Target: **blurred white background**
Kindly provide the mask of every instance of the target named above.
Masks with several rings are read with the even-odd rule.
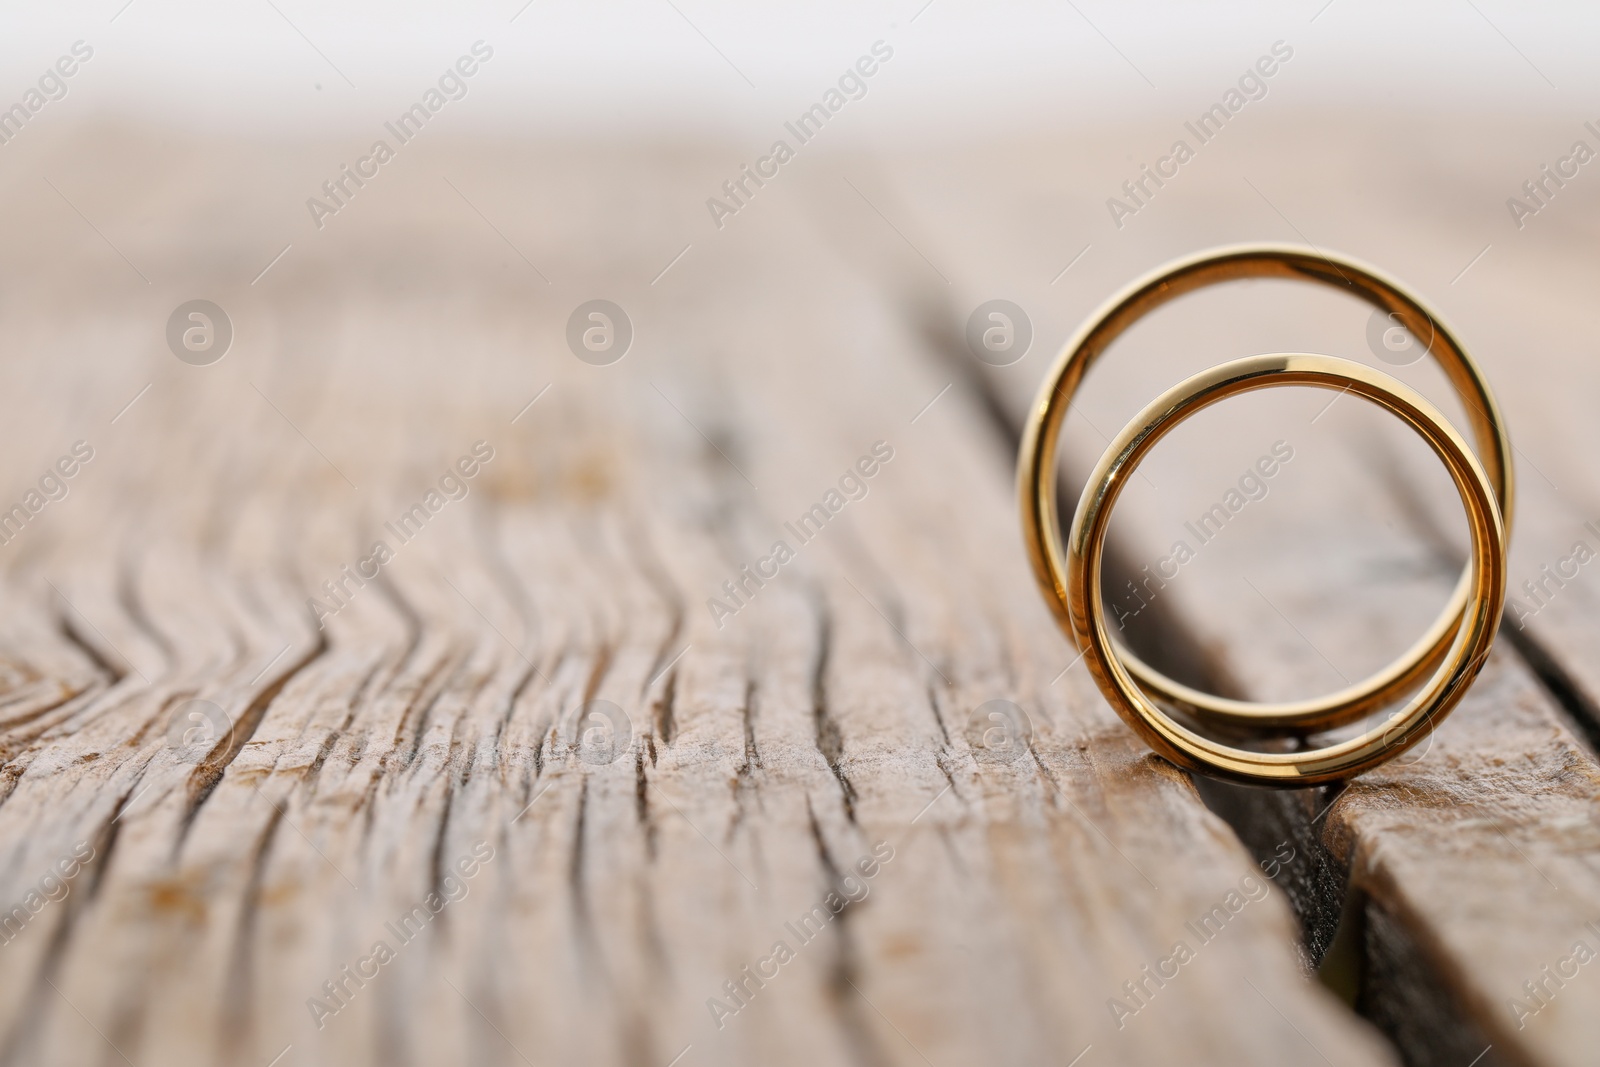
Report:
[[[495,48],[495,59],[450,120],[456,130],[626,132],[642,136],[696,131],[764,137],[790,112],[811,103],[875,39],[895,47],[894,62],[830,139],[894,140],[1038,128],[1043,121],[1082,127],[1145,114],[1181,114],[1212,100],[1276,39],[1296,49],[1293,75],[1271,86],[1280,106],[1395,104],[1417,109],[1528,111],[1583,117],[1600,84],[1591,50],[1600,36],[1600,7],[1572,2],[1522,6],[1501,0],[1442,0],[1401,5],[1364,0],[1119,5],[1102,0],[993,4],[955,0],[747,5],[713,0],[624,0],[601,5],[572,0],[312,4],[304,0],[75,0],[17,5],[0,18],[0,98],[7,107],[75,40],[88,41],[96,53],[59,108],[86,114],[122,113],[209,130],[363,133],[415,97],[476,39]]]

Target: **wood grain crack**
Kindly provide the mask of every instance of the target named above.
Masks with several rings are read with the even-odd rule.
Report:
[[[60,611],[57,616],[57,630],[68,643],[77,648],[97,671],[104,675],[108,688],[113,687],[122,681],[129,672],[106,659],[90,640],[79,631],[74,620],[74,613],[70,611]]]
[[[181,851],[185,840],[201,808],[214,791],[228,768],[256,731],[269,706],[292,680],[328,652],[328,644],[325,634],[319,630],[317,642],[298,660],[291,664],[256,696],[234,722],[232,730],[225,736],[224,744],[207,755],[190,774],[187,787],[188,797],[185,813],[173,846],[174,857]]]
[[[843,769],[843,743],[841,731],[829,712],[827,682],[832,636],[832,620],[825,599],[819,594],[814,597],[814,607],[817,630],[816,652],[811,673],[811,694],[816,746],[839,785],[846,816],[852,823],[856,822],[854,787]]]
[[[872,1020],[874,1010],[865,1004],[859,985],[864,980],[860,963],[860,951],[852,921],[853,907],[844,907],[829,925],[833,955],[827,967],[827,991],[835,1012],[833,1023],[837,1026],[854,1062],[871,1067],[892,1062],[878,1042]],[[843,893],[843,874],[832,856],[809,798],[806,805],[809,826],[827,888],[834,893]]]

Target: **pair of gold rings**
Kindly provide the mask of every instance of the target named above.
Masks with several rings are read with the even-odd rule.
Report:
[[[1115,710],[1156,751],[1181,767],[1237,782],[1294,788],[1347,778],[1376,766],[1426,738],[1463,696],[1486,661],[1503,610],[1508,526],[1513,502],[1511,447],[1496,400],[1477,365],[1436,314],[1398,282],[1359,262],[1311,249],[1281,245],[1246,245],[1218,249],[1177,261],[1133,283],[1102,306],[1065,346],[1028,416],[1018,466],[1024,533],[1034,573],[1057,620],[1080,650],[1098,686]],[[1448,469],[1468,514],[1472,555],[1448,604],[1424,635],[1393,664],[1362,682],[1319,699],[1264,705],[1224,698],[1177,683],[1137,657],[1112,635],[1105,624],[1101,575],[1106,533],[1114,505],[1138,464],[1165,435],[1194,413],[1243,392],[1292,385],[1326,388],[1364,398],[1393,413],[1422,437]],[[1097,358],[1140,317],[1176,297],[1222,281],[1267,277],[1314,281],[1364,299],[1397,319],[1414,338],[1430,338],[1427,351],[1444,372],[1468,415],[1477,456],[1433,404],[1395,378],[1359,363],[1321,354],[1270,354],[1234,360],[1195,375],[1156,398],[1114,438],[1090,476],[1063,542],[1058,508],[1056,459],[1062,425],[1085,374]],[[1173,717],[1178,710],[1198,725],[1261,736],[1299,737],[1356,723],[1387,707],[1388,717],[1348,740],[1291,752],[1257,751],[1214,740]]]

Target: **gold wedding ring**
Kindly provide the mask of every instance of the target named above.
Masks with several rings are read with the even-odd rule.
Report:
[[[1322,355],[1275,354],[1230,361],[1194,376],[1160,396],[1123,429],[1100,460],[1080,500],[1068,538],[1065,571],[1073,631],[1098,686],[1122,717],[1152,748],[1179,766],[1239,782],[1264,785],[1306,786],[1353,776],[1406,750],[1426,736],[1460,700],[1486,661],[1503,607],[1505,579],[1505,534],[1491,481],[1459,435],[1429,402],[1394,378],[1357,363]],[[1471,546],[1467,609],[1439,665],[1427,682],[1388,719],[1354,738],[1322,748],[1285,753],[1256,752],[1214,741],[1177,723],[1140,688],[1123,662],[1103,619],[1101,576],[1105,537],[1114,504],[1136,466],[1163,436],[1197,411],[1240,393],[1289,384],[1345,391],[1383,406],[1421,435],[1448,469],[1468,514]]]
[[[1297,787],[1351,777],[1422,741],[1462,697],[1486,660],[1503,609],[1508,531],[1513,495],[1509,439],[1491,389],[1464,347],[1419,298],[1373,268],[1346,258],[1291,245],[1233,246],[1181,259],[1129,286],[1101,307],[1065,346],[1028,417],[1018,467],[1025,539],[1037,581],[1058,621],[1080,648],[1098,687],[1126,722],[1158,752],[1182,767],[1238,782]],[[1366,399],[1392,412],[1422,437],[1446,466],[1466,508],[1471,534],[1472,555],[1445,609],[1419,640],[1395,662],[1364,681],[1318,699],[1269,704],[1227,699],[1177,683],[1141,660],[1115,639],[1105,625],[1101,572],[1106,531],[1114,504],[1138,463],[1175,425],[1204,408],[1240,393],[1289,384],[1334,389]],[[1083,492],[1064,547],[1057,498],[1056,456],[1062,425],[1085,374],[1098,356],[1140,317],[1179,295],[1219,282],[1261,276],[1317,281],[1360,297],[1387,313],[1415,337],[1429,337],[1427,352],[1443,370],[1466,414],[1479,453],[1476,457],[1450,423],[1423,397],[1387,374],[1348,360],[1309,354],[1277,354],[1232,361],[1190,378],[1149,404],[1109,445]],[[1271,753],[1233,746],[1200,734],[1168,712],[1182,712],[1200,727],[1225,727],[1233,734],[1294,738],[1350,724],[1398,704],[1398,710],[1353,738],[1311,749]]]
[[[1514,498],[1509,442],[1495,397],[1473,359],[1435,313],[1397,281],[1353,259],[1292,245],[1259,244],[1227,247],[1180,259],[1129,285],[1091,316],[1064,348],[1027,418],[1018,469],[1025,538],[1033,571],[1058,622],[1071,634],[1073,623],[1062,560],[1056,458],[1062,426],[1086,372],[1096,359],[1140,317],[1180,295],[1224,281],[1268,277],[1315,281],[1361,298],[1395,317],[1415,337],[1430,337],[1428,352],[1447,377],[1464,408],[1505,525],[1509,527]],[[1464,572],[1444,610],[1417,642],[1391,665],[1360,683],[1322,697],[1295,702],[1264,704],[1229,699],[1185,686],[1159,672],[1113,639],[1112,648],[1139,687],[1156,698],[1212,724],[1304,734],[1352,723],[1400,698],[1443,662],[1470,606],[1470,575]]]

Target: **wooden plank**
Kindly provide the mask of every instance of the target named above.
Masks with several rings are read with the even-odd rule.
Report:
[[[1010,457],[968,390],[954,390],[876,276],[820,239],[804,191],[709,238],[699,204],[722,155],[623,154],[571,146],[422,143],[253,287],[249,280],[281,245],[296,182],[339,155],[334,148],[160,142],[120,135],[53,144],[56,164],[153,284],[147,293],[103,246],[56,243],[68,216],[31,217],[8,252],[19,359],[3,361],[6,451],[20,478],[81,437],[97,449],[80,482],[4,558],[16,707],[42,707],[39,678],[76,697],[7,721],[0,899],[17,900],[81,840],[95,857],[0,953],[0,1042],[16,1062],[944,1063],[1394,1062],[1374,1032],[1300,974],[1291,910],[1190,782],[1144,752],[1079,676],[1032,588],[1014,538]],[[762,555],[880,441],[893,450],[866,487],[720,627],[705,602]],[[159,342],[167,313],[197,285],[194,263],[220,265],[204,290],[235,318],[235,350],[211,368],[179,365]],[[562,344],[571,308],[600,293],[625,304],[638,332],[628,357],[609,368],[581,364]],[[481,440],[495,450],[467,488],[403,542],[384,531]],[[305,598],[366,556],[382,537],[395,555],[319,628]],[[167,740],[172,717],[191,699],[214,701],[234,723],[197,758]],[[972,711],[998,699],[1026,708],[1030,745],[989,749]],[[612,701],[629,720],[614,759],[578,713],[589,700]],[[1181,939],[1194,955],[1165,980],[1147,978]],[[159,223],[118,212],[132,198],[163,206]],[[862,896],[833,917],[829,894]]]
[[[1575,945],[1600,946],[1590,922],[1600,909],[1593,813],[1600,798],[1600,775],[1580,732],[1591,732],[1596,629],[1590,583],[1572,579],[1528,627],[1546,661],[1529,664],[1508,640],[1428,751],[1358,780],[1336,795],[1317,791],[1283,803],[1246,791],[1211,788],[1206,793],[1261,853],[1287,833],[1321,837],[1324,865],[1348,878],[1346,920],[1328,970],[1415,1063],[1588,1063],[1596,1040],[1593,992],[1580,977],[1550,980],[1545,967],[1575,970]],[[1093,161],[1117,158],[1143,131],[1009,153],[1003,196],[973,176],[996,174],[992,151],[980,163],[895,170],[902,224],[940,261],[960,264],[954,300],[929,305],[954,338],[970,306],[1000,293],[1041,311],[1034,325],[1041,337],[1058,337],[1126,279],[1207,243],[1255,238],[1325,242],[1397,272],[1442,306],[1501,392],[1519,448],[1513,587],[1571,549],[1597,485],[1593,472],[1569,457],[1591,454],[1592,422],[1573,407],[1592,373],[1573,355],[1580,335],[1573,275],[1587,275],[1570,223],[1479,266],[1459,296],[1443,263],[1448,237],[1500,203],[1484,154],[1537,139],[1537,130],[1477,129],[1470,143],[1441,132],[1437,160],[1398,182],[1390,170],[1352,171],[1348,161],[1379,158],[1395,130],[1269,124],[1227,149],[1216,170],[1197,170],[1122,234],[1073,218],[1077,232],[1097,234],[1095,271],[1068,275],[1067,309],[1057,308],[1036,245],[1021,257],[1010,246],[1097,196]],[[1459,507],[1435,460],[1380,417],[1345,401],[1271,394],[1241,401],[1155,455],[1118,510],[1132,560],[1154,562],[1187,534],[1182,524],[1212,503],[1277,440],[1292,442],[1296,459],[1158,595],[1213,653],[1212,675],[1236,694],[1275,699],[1334,687],[1378,668],[1418,634],[1449,593],[1464,546]],[[1086,422],[1108,435],[1160,390],[1209,363],[1260,351],[1326,350],[1382,365],[1363,341],[1367,313],[1331,295],[1260,283],[1188,298],[1140,325],[1093,375],[1068,446],[1085,468],[1100,448]],[[991,372],[992,387],[1014,413],[1030,399],[1051,351],[1049,344],[1021,365]],[[1311,885],[1300,895],[1313,954],[1327,947],[1340,897]],[[1396,371],[1442,397],[1441,378],[1418,367]],[[1323,168],[1338,181],[1308,182],[1305,168]],[[1296,190],[1297,203],[1267,199],[1281,188]],[[1061,263],[1085,240],[1057,243]]]

